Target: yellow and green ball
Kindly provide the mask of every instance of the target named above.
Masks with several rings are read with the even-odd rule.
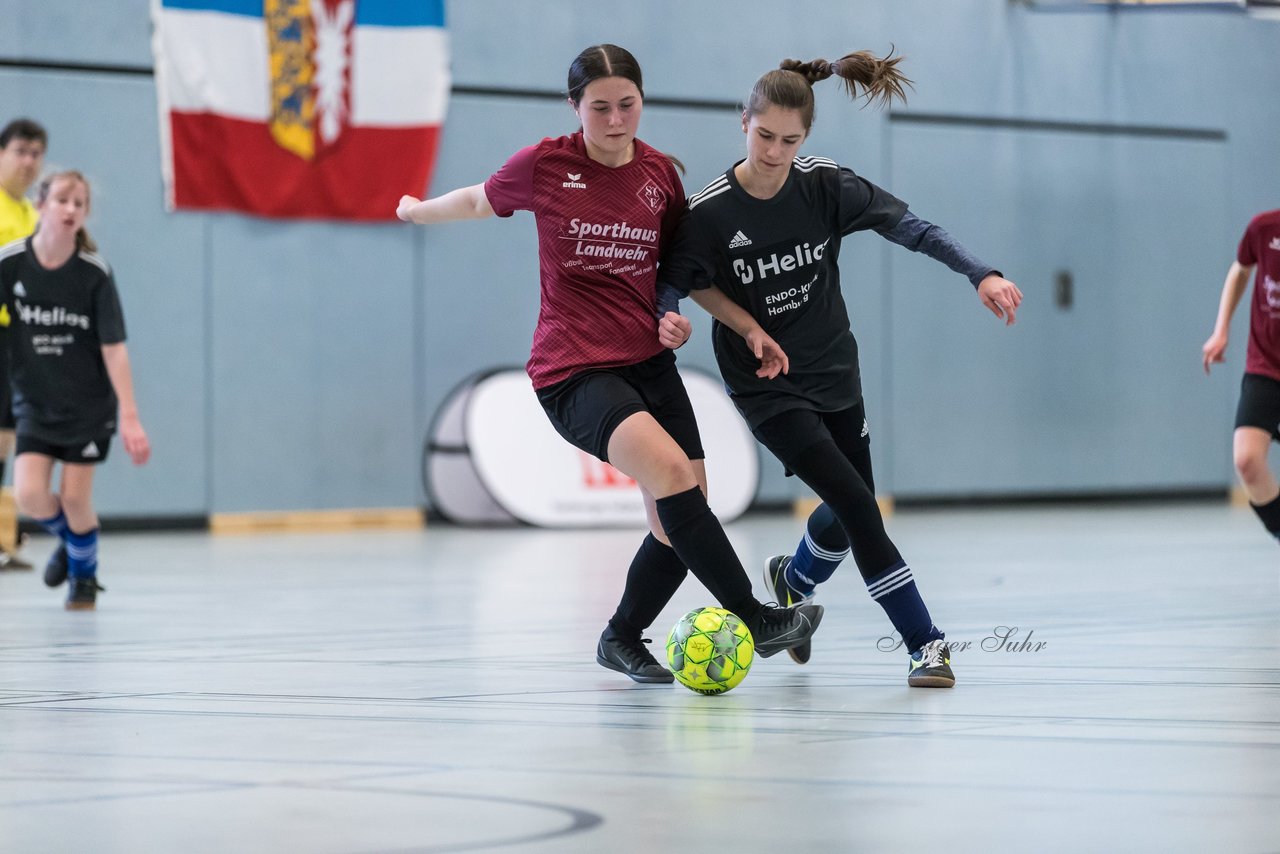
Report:
[[[692,690],[704,694],[719,694],[734,688],[746,677],[754,658],[754,643],[749,629],[739,617],[723,608],[705,607],[688,612],[673,627],[667,639],[667,658],[671,671],[679,682]]]

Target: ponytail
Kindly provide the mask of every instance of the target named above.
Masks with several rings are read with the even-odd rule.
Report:
[[[746,116],[756,115],[771,106],[799,110],[806,132],[811,128],[814,115],[813,84],[834,75],[841,79],[847,92],[852,99],[864,98],[867,103],[879,102],[881,106],[890,106],[894,100],[906,103],[905,89],[912,83],[897,67],[903,57],[893,55],[892,49],[886,57],[878,57],[866,50],[848,54],[833,62],[818,58],[807,62],[790,59],[782,61],[778,69],[768,72],[757,81],[745,106]]]

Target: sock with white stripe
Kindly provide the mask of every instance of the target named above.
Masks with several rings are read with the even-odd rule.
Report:
[[[899,562],[885,571],[866,580],[869,594],[884,610],[910,653],[915,652],[930,641],[944,637],[943,633],[934,626],[928,611],[917,589],[910,569],[905,562]]]
[[[67,521],[62,509],[61,504],[59,502],[58,511],[54,516],[43,519],[35,519],[34,521],[46,531],[64,541],[65,541],[69,530]]]
[[[1254,510],[1268,532],[1280,540],[1280,495],[1267,504],[1259,505],[1250,503],[1250,507]]]
[[[850,553],[848,539],[834,513],[826,503],[818,506],[808,518],[805,534],[785,572],[785,580],[788,586],[802,597],[808,597],[817,585],[829,579],[839,565]]]
[[[67,545],[67,569],[69,578],[91,578],[96,575],[98,546],[98,527],[84,533],[77,533],[68,528],[65,537]]]

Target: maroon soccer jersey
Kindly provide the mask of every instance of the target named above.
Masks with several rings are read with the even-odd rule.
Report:
[[[581,133],[548,139],[519,151],[484,184],[487,197],[497,216],[507,217],[517,210],[532,210],[538,230],[541,289],[541,306],[527,369],[536,389],[551,385],[585,369],[635,364],[652,357],[664,349],[658,341],[655,311],[656,267],[685,206],[682,186],[669,158],[637,139],[633,159],[621,167],[609,167],[589,159]]]
[[[1280,209],[1257,215],[1249,224],[1238,248],[1237,261],[1244,266],[1257,266],[1251,312],[1246,371],[1280,380]]]

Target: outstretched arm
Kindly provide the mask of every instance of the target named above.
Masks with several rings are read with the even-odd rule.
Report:
[[[493,215],[494,211],[485,192],[483,184],[477,184],[451,191],[439,197],[423,200],[408,195],[402,196],[396,211],[398,217],[402,220],[419,224],[434,224],[458,220],[486,218]]]
[[[1224,284],[1217,317],[1212,334],[1202,347],[1204,372],[1209,375],[1211,364],[1225,362],[1225,354],[1229,341],[1229,328],[1232,317],[1246,289],[1254,266],[1244,266],[1235,260],[1229,269]]]
[[[120,433],[126,450],[135,465],[142,465],[149,459],[150,447],[148,438],[139,420],[133,387],[130,362],[126,345],[122,343],[104,344],[101,349],[105,367],[119,403]]]
[[[690,295],[701,307],[723,324],[742,336],[757,359],[762,363],[756,373],[758,377],[772,379],[780,373],[785,374],[789,372],[789,359],[783,350],[763,329],[755,318],[716,287],[693,290]]]
[[[926,255],[944,264],[954,271],[966,276],[977,291],[982,303],[999,318],[1004,318],[1008,326],[1016,321],[1016,312],[1022,299],[1022,293],[1014,283],[1004,278],[1001,273],[980,260],[942,228],[919,218],[908,210],[892,229],[879,232],[885,239]]]

